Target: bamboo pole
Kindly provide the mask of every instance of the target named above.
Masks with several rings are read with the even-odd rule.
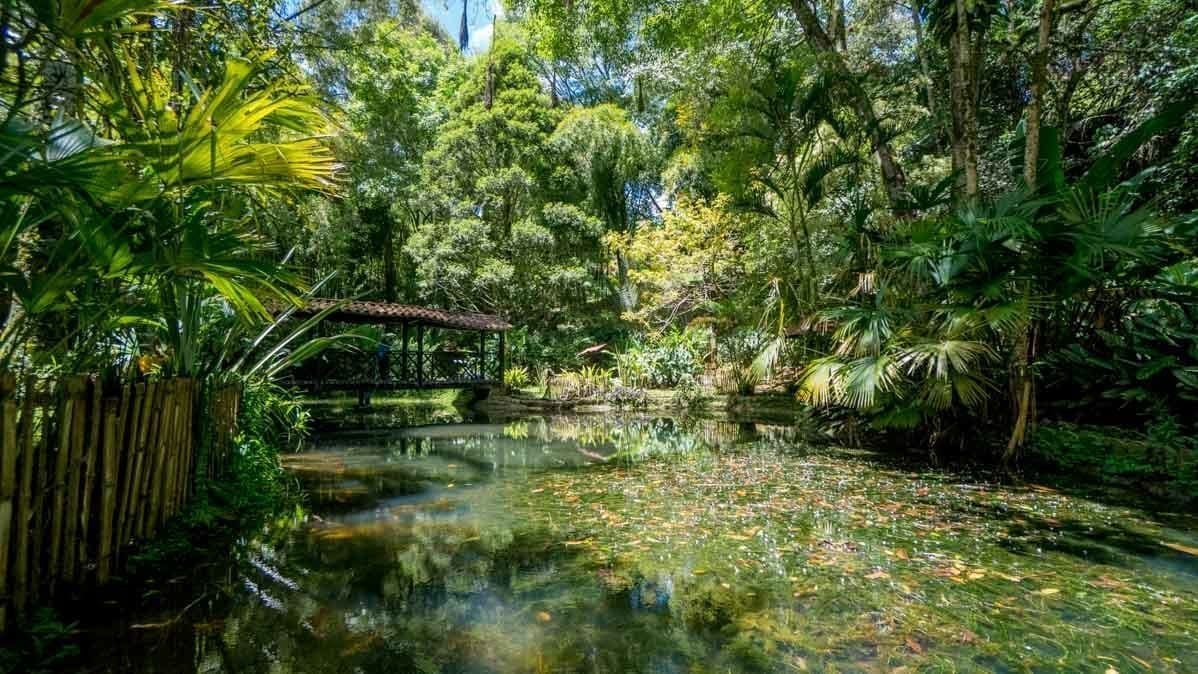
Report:
[[[45,543],[50,533],[52,519],[50,515],[52,508],[53,467],[55,462],[49,453],[54,430],[51,424],[51,411],[53,407],[53,388],[47,384],[45,401],[39,407],[42,432],[34,437],[34,492],[30,518],[31,535],[28,601],[30,605],[38,601],[48,578],[52,574]]]
[[[156,424],[158,429],[154,451],[153,467],[148,485],[147,522],[146,536],[152,536],[157,532],[161,519],[164,485],[164,476],[173,423],[173,405],[176,382],[171,380],[163,384],[162,403],[160,407],[161,413]]]
[[[169,514],[170,501],[173,496],[173,470],[177,445],[177,433],[178,401],[181,383],[178,379],[172,381],[164,421],[166,425],[166,432],[163,447],[161,470],[156,480],[156,495],[157,515],[155,519],[156,526],[161,526]]]
[[[63,563],[62,578],[69,581],[75,581],[77,568],[78,514],[80,510],[80,498],[83,480],[82,457],[85,447],[85,437],[87,425],[87,403],[85,398],[88,381],[86,377],[77,377],[67,386],[71,392],[71,404],[74,410],[71,418],[66,507],[64,512]]]
[[[97,571],[96,575],[98,583],[102,584],[108,580],[111,568],[114,524],[117,496],[118,464],[118,428],[119,422],[118,407],[122,402],[118,399],[104,399],[104,406],[102,456],[101,462],[102,472],[102,479],[99,503],[99,511]]]
[[[51,532],[49,545],[48,589],[52,597],[55,591],[58,579],[62,573],[62,546],[65,524],[67,477],[70,455],[72,420],[74,409],[72,402],[72,388],[76,380],[70,378],[58,392],[60,398],[57,418],[57,440],[53,476],[51,484]]]
[[[169,471],[166,483],[167,495],[164,501],[163,523],[176,512],[179,490],[179,470],[183,457],[182,429],[184,418],[184,401],[186,397],[187,380],[180,380],[177,385],[174,407],[171,450],[168,465]]]
[[[12,600],[8,593],[9,557],[10,543],[13,531],[13,516],[16,479],[17,437],[17,408],[13,396],[15,388],[15,379],[10,375],[3,375],[0,379],[0,633],[7,629],[9,610]]]
[[[33,501],[35,466],[38,457],[34,454],[34,412],[35,380],[30,376],[25,383],[25,396],[22,405],[18,443],[20,447],[17,490],[17,504],[13,559],[13,603],[17,619],[23,618],[28,600],[31,562],[29,558],[32,552],[29,546],[31,527],[38,525],[33,520]]]
[[[136,399],[133,405],[133,417],[131,425],[129,445],[132,449],[132,461],[129,465],[126,484],[123,486],[121,523],[119,535],[119,546],[125,545],[133,535],[137,519],[138,506],[140,502],[138,489],[143,464],[148,422],[153,391],[144,383],[138,383],[134,388]]]
[[[139,498],[137,524],[134,537],[144,538],[151,529],[150,519],[152,515],[150,493],[158,457],[158,446],[162,428],[163,400],[166,389],[166,382],[156,382],[150,385],[154,389],[147,426],[147,439],[142,474],[139,480],[138,489]]]
[[[133,417],[136,413],[136,403],[133,398],[134,387],[126,383],[122,388],[115,447],[118,454],[115,467],[117,471],[112,529],[111,554],[111,569],[120,569],[121,535],[124,522],[127,493],[133,464],[136,427]]]
[[[190,480],[188,479],[194,446],[193,437],[194,433],[193,420],[194,380],[188,380],[185,389],[185,395],[183,399],[183,422],[180,426],[181,446],[181,455],[179,464],[176,496],[175,513],[180,512],[188,501]]]
[[[80,497],[78,550],[77,579],[82,580],[85,573],[93,563],[94,540],[95,534],[92,506],[95,492],[101,447],[101,437],[104,431],[103,426],[105,419],[103,412],[102,383],[94,378],[89,381],[91,388],[91,396],[88,408],[88,428],[82,462],[83,480]]]
[[[200,400],[201,388],[198,380],[190,380],[188,387],[188,394],[185,411],[186,422],[184,426],[185,451],[181,474],[180,509],[186,505],[194,494],[195,476],[197,452],[199,448],[196,442],[197,432],[196,406]]]

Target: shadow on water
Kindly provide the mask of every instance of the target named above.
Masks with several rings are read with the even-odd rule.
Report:
[[[362,428],[324,433],[285,463],[308,494],[304,508],[243,542],[195,607],[87,630],[89,671],[206,672],[576,671],[636,672],[977,670],[1000,671],[1133,671],[1150,665],[1157,671],[1198,671],[1198,603],[1191,529],[1162,524],[1134,509],[1123,509],[1043,488],[1015,488],[955,472],[928,472],[871,452],[810,447],[801,428],[710,420],[625,416],[545,416],[500,423],[447,423],[394,429]]]

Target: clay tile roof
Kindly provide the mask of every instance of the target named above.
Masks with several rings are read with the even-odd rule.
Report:
[[[432,326],[466,330],[507,331],[513,326],[499,316],[479,313],[452,311],[412,305],[367,301],[347,301],[327,316],[329,320],[363,323],[378,322],[403,322],[408,321]],[[301,316],[314,315],[338,304],[341,300],[321,298],[309,299],[305,307],[296,310],[294,315]]]

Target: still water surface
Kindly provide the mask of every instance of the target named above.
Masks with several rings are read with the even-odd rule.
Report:
[[[492,424],[452,424],[384,431],[328,433],[285,462],[308,494],[302,510],[246,541],[229,565],[220,600],[190,612],[162,634],[146,634],[120,647],[111,664],[138,672],[648,672],[823,671],[854,672],[985,671],[1198,672],[1198,542],[1192,520],[1074,497],[1047,487],[1009,487],[963,476],[904,468],[867,453],[807,447],[786,428],[707,421],[575,416]]]

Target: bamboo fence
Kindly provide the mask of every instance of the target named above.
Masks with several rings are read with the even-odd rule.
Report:
[[[228,466],[240,402],[240,389],[231,386],[207,391],[200,381],[183,378],[129,384],[107,391],[95,378],[79,376],[51,384],[27,379],[19,390],[14,376],[0,373],[0,633],[23,618],[35,604],[52,602],[68,593],[101,585],[121,570],[122,554],[132,542],[152,538],[169,519],[180,511],[192,496],[197,475],[213,479]]]

